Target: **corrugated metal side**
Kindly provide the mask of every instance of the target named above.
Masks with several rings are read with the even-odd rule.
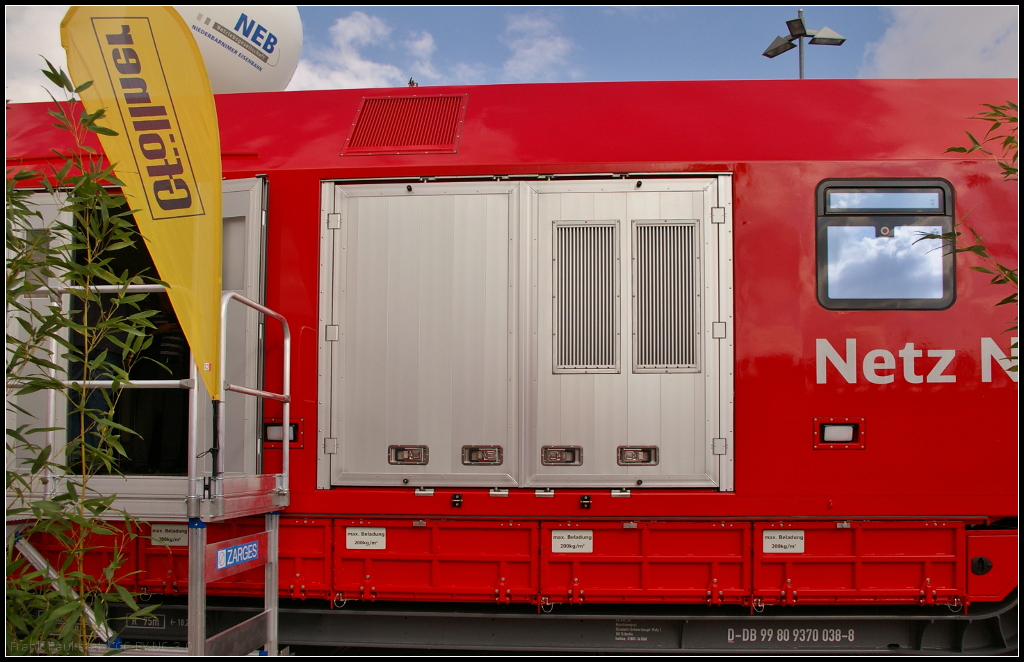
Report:
[[[635,345],[634,368],[640,370],[671,371],[681,369],[694,369],[698,368],[699,335],[697,255],[697,233],[695,224],[665,223],[654,224],[636,223],[636,246],[635,317],[634,321]]]
[[[556,329],[555,340],[556,370],[590,370],[615,369],[618,365],[616,334],[617,330],[615,269],[617,252],[616,224],[556,224],[555,255],[555,307]]]
[[[429,97],[398,97],[364,98],[344,149],[345,154],[394,153],[456,151],[467,94]]]

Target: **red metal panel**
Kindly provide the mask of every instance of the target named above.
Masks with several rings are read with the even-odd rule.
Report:
[[[536,523],[524,522],[340,519],[335,522],[335,589],[339,599],[406,599],[472,601],[534,602],[537,595],[537,545],[539,530]],[[346,530],[350,529],[386,529],[386,547],[349,549],[346,544]]]
[[[143,537],[139,546],[139,586],[148,593],[169,594],[188,593],[188,546],[166,546]],[[207,585],[208,595],[263,595],[263,568],[259,567]],[[208,544],[254,534],[264,530],[263,517],[240,519],[225,523],[208,524],[207,539]],[[144,531],[148,537],[150,531]]]
[[[327,563],[330,546],[330,520],[317,520],[282,517],[280,521],[279,542],[279,556],[281,564],[279,571],[279,594],[295,598],[316,597],[329,597],[329,570]],[[264,592],[264,569],[260,567],[211,584],[207,588],[209,595],[245,595],[262,596]],[[265,524],[263,517],[254,517],[225,523],[211,525],[207,542],[211,543],[264,530]]]
[[[541,600],[546,603],[569,602],[660,602],[730,604],[745,604],[749,594],[751,524],[742,522],[615,522],[575,522],[543,523],[541,529]],[[552,531],[593,531],[592,552],[562,553],[553,550]]]
[[[970,531],[967,536],[967,554],[968,560],[967,591],[970,601],[999,601],[1006,597],[1012,589],[1018,585],[1019,560],[1018,531],[992,530],[990,531]],[[970,565],[973,559],[980,556],[986,558],[992,563],[991,569],[983,574],[976,574]]]
[[[137,559],[139,572],[138,577],[139,590],[144,593],[167,594],[175,594],[187,592],[188,578],[188,546],[171,546],[157,543],[152,540],[152,523],[145,523],[139,540]],[[187,526],[183,523],[176,523],[181,526]]]
[[[755,523],[753,541],[753,593],[755,600],[767,604],[861,603],[865,602],[888,603],[950,604],[962,602],[966,592],[966,542],[964,525],[960,522],[837,522]],[[765,552],[765,533],[793,533],[803,531],[803,551],[796,553]]]
[[[318,263],[320,192],[322,180],[388,177],[485,176],[523,173],[728,172],[733,174],[736,420],[736,492],[728,495],[711,491],[634,489],[631,499],[615,499],[594,489],[592,511],[579,512],[580,490],[558,490],[552,499],[535,499],[531,490],[511,490],[508,498],[489,498],[487,489],[460,489],[464,506],[454,512],[444,488],[432,500],[413,497],[412,488],[316,489],[317,449],[312,443],[292,453],[292,512],[344,517],[356,513],[409,518],[458,516],[522,521],[586,516],[601,518],[735,517],[744,519],[943,518],[974,522],[1018,514],[1018,429],[1013,416],[988,415],[1015,406],[1018,385],[996,366],[992,382],[982,382],[981,337],[992,337],[1007,349],[1005,311],[992,305],[1006,294],[971,269],[970,255],[958,255],[957,302],[945,311],[827,311],[815,301],[813,188],[824,178],[945,178],[955,186],[958,219],[970,211],[971,222],[1005,264],[1017,264],[1017,193],[986,160],[943,152],[960,141],[981,101],[1013,98],[1015,79],[896,81],[746,81],[500,86],[436,89],[439,94],[473,94],[457,154],[337,156],[366,91],[341,90],[218,97],[226,177],[268,173],[271,188],[267,250],[267,304],[286,315],[293,328],[293,416],[307,420],[311,433],[325,422],[316,420]],[[819,338],[843,348],[846,339],[856,339],[856,365],[873,349],[956,350],[946,375],[956,374],[956,383],[910,383],[898,363],[892,383],[846,382],[831,372],[827,384],[815,382],[815,342]],[[51,159],[50,147],[71,148],[67,134],[51,128],[43,104],[15,104],[9,112],[8,164],[36,166]],[[898,543],[884,551],[901,557],[894,567],[863,561],[860,574],[837,553],[815,567],[817,585],[851,586],[851,601],[869,594],[860,580],[893,584],[870,573],[899,573],[915,563]],[[872,442],[855,454],[814,451],[807,424],[816,417],[861,416],[871,420]],[[758,132],[735,132],[746,107],[734,100],[754,98],[771,111],[760,117]],[[278,331],[268,328],[267,383],[277,378]],[[938,364],[926,354],[915,366],[925,376]],[[965,440],[985,438],[986,453],[973,452]],[[764,562],[759,569],[785,572],[785,564]],[[280,412],[276,403],[267,403],[267,416]],[[261,114],[248,112],[258,101]]]
[[[279,542],[279,592],[281,596],[299,599],[310,597],[331,598],[331,564],[332,532],[330,519],[296,518],[282,517],[280,521]],[[139,587],[150,593],[188,593],[188,547],[165,547],[144,537],[139,544]],[[258,567],[208,585],[207,592],[211,595],[233,595],[262,596],[264,592],[264,567]],[[263,531],[265,526],[263,517],[252,517],[225,523],[216,523],[208,525],[208,544]],[[149,536],[148,525],[144,533]]]
[[[279,555],[280,564],[278,580],[281,596],[297,599],[314,598],[328,598],[332,596],[332,578],[333,568],[332,557],[333,535],[332,520],[325,518],[280,518]]]

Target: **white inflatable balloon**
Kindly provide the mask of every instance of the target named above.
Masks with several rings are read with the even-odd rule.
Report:
[[[203,56],[214,93],[234,93],[284,90],[294,74],[301,54],[303,39],[301,20],[296,6],[176,6],[175,8],[189,26]]]

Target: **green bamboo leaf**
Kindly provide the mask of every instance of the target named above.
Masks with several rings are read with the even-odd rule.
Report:
[[[133,596],[125,588],[118,584],[114,584],[114,588],[121,599],[133,612],[138,610],[138,606]]]
[[[96,125],[91,125],[86,128],[90,131],[101,135],[114,136],[120,135],[117,132],[109,128]]]

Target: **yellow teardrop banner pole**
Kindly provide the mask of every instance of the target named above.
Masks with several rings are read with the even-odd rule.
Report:
[[[88,113],[106,108],[105,125],[117,132],[117,136],[99,135],[101,144],[119,179],[161,279],[169,284],[168,294],[196,362],[198,370],[213,400],[219,400],[221,385],[218,362],[219,348],[222,244],[220,141],[215,104],[202,56],[185,22],[172,7],[71,7],[61,24],[61,41],[67,53],[69,73],[75,86],[91,80],[94,84],[79,94]]]

